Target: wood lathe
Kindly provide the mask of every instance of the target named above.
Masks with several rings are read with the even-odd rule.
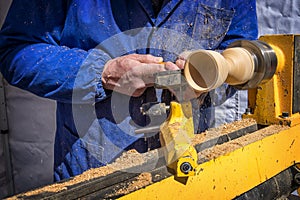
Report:
[[[300,187],[300,35],[269,35],[260,37],[258,41],[249,41],[243,40],[235,42],[221,53],[207,50],[200,50],[192,52],[187,58],[184,72],[169,72],[157,75],[156,88],[169,88],[176,93],[177,100],[168,105],[154,103],[141,109],[145,114],[169,113],[167,120],[159,126],[149,127],[143,130],[138,130],[137,134],[144,131],[152,132],[159,129],[163,148],[142,154],[135,153],[133,159],[144,158],[140,163],[134,163],[130,166],[119,169],[113,163],[105,167],[94,169],[77,177],[14,196],[13,199],[79,199],[173,199],[277,199],[288,196]],[[220,86],[225,82],[237,88],[248,90],[249,107],[243,116],[243,120],[212,129],[200,134],[194,135],[192,108],[190,102],[186,101],[184,87],[191,87],[197,93],[205,93]],[[115,169],[100,175],[95,173],[110,167]],[[128,162],[130,152],[125,159],[115,160],[121,163]]]

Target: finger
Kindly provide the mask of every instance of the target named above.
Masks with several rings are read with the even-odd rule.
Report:
[[[133,54],[133,58],[134,58],[140,62],[143,63],[158,63],[156,64],[163,62],[163,58],[162,57],[158,57],[148,54]]]
[[[134,58],[136,57],[125,57],[119,60],[118,61],[118,65],[120,68],[125,70],[125,72],[132,69],[134,67],[139,66],[144,64],[139,61]]]
[[[146,87],[144,88],[142,88],[135,90],[131,96],[136,97],[138,97],[142,95],[146,89]]]
[[[143,80],[139,79],[135,79],[134,82],[133,82],[125,87],[128,89],[124,92],[128,95],[131,96],[140,96],[146,88],[146,86]]]
[[[165,63],[165,68],[168,70],[179,70],[180,68],[175,64],[171,62],[165,62],[164,65]]]
[[[139,67],[140,72],[141,70],[142,77],[153,77],[154,75],[155,74],[159,72],[166,71],[165,65],[163,64],[149,64],[145,65],[141,67]]]
[[[138,77],[143,80],[145,84],[149,84],[154,83],[154,75],[159,72],[166,71],[166,70],[163,64],[146,64],[148,65],[139,66],[135,67],[132,72],[132,76],[137,77]]]
[[[186,61],[181,59],[177,59],[179,60],[176,60],[175,64],[179,67],[177,68],[184,69],[184,66]]]

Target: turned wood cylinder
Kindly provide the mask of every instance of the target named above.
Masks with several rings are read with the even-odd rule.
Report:
[[[226,49],[221,53],[210,50],[202,50],[192,51],[187,57],[184,69],[184,75],[189,85],[197,92],[207,92],[220,86],[225,82],[233,86],[238,89],[244,89],[255,88],[260,84],[264,83],[270,80],[275,73],[277,66],[277,57],[275,52],[271,46],[263,41],[257,40],[249,41],[251,40],[239,40],[234,42]]]
[[[238,85],[242,84],[246,82],[252,78],[254,73],[254,65],[253,58],[249,52],[242,48],[236,47],[227,49],[220,53],[210,50],[200,50],[192,52],[188,57],[186,61],[184,71],[184,75],[186,79],[189,84],[195,91],[200,92],[205,92],[209,91],[218,87],[225,82],[231,85]]]

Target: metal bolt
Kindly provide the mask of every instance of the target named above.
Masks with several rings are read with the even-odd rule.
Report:
[[[250,115],[251,113],[251,108],[246,108],[245,113],[246,115]]]
[[[281,117],[284,118],[288,118],[289,116],[289,112],[282,112],[282,113]]]
[[[300,173],[297,173],[294,177],[294,181],[299,185],[300,185]]]
[[[192,167],[190,163],[186,162],[185,162],[181,164],[180,169],[184,174],[188,174],[192,169]]]

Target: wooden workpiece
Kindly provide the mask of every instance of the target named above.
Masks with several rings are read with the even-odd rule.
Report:
[[[225,82],[231,85],[239,85],[244,83],[248,81],[253,78],[255,65],[253,60],[253,56],[247,50],[243,48],[236,47],[234,48],[229,48],[223,51],[222,54],[215,51],[209,50],[199,50],[191,52],[187,59],[184,69],[184,75],[189,85],[197,92],[207,92],[220,86]]]

